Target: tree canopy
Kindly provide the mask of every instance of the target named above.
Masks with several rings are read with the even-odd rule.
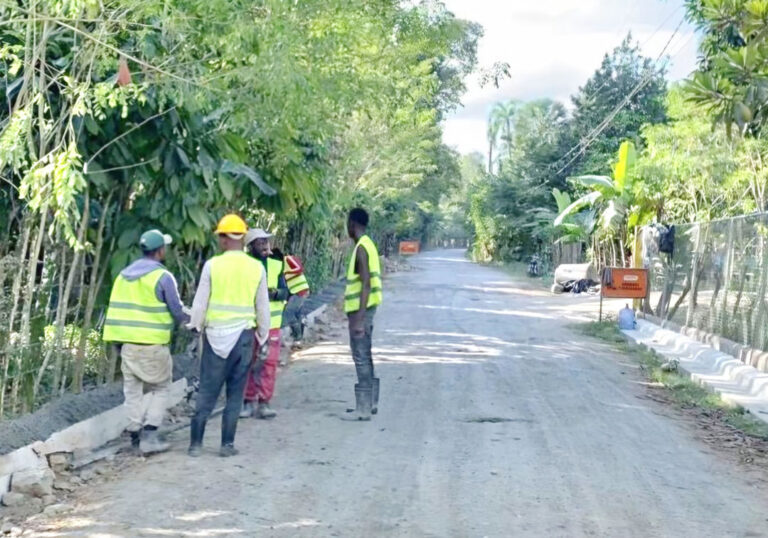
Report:
[[[344,248],[344,211],[359,203],[371,211],[378,240],[387,245],[397,236],[428,238],[439,230],[441,201],[458,182],[458,156],[442,144],[440,120],[459,104],[466,76],[474,69],[480,26],[454,17],[440,1],[428,0],[406,4],[394,0],[285,2],[280,0],[47,1],[0,3],[0,217],[0,287],[3,291],[0,322],[0,414],[29,406],[68,387],[80,391],[86,378],[93,382],[111,378],[115,363],[89,354],[89,342],[98,328],[113,276],[138,254],[137,241],[142,230],[158,227],[174,236],[168,266],[178,277],[183,295],[192,293],[201,262],[215,251],[211,231],[223,213],[238,212],[253,224],[271,228],[290,251],[305,258],[310,280],[317,286],[339,274]]]

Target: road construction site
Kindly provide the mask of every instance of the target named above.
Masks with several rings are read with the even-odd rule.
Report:
[[[189,431],[183,428],[170,435],[172,451],[144,459],[122,453],[66,480],[71,490],[55,510],[6,526],[7,533],[25,536],[409,536],[564,536],[649,537],[768,536],[768,475],[763,467],[746,464],[702,439],[696,421],[649,396],[648,384],[636,361],[604,343],[584,336],[573,327],[597,314],[597,298],[554,297],[525,278],[511,277],[500,269],[471,264],[458,249],[424,253],[412,259],[413,270],[394,273],[387,277],[385,302],[375,319],[374,358],[381,381],[380,413],[367,423],[344,420],[353,400],[354,369],[349,356],[345,317],[333,307],[320,321],[317,343],[298,353],[280,374],[273,406],[279,414],[274,421],[241,420],[238,433],[239,457],[218,458],[217,424],[213,424],[202,458],[186,457]]]

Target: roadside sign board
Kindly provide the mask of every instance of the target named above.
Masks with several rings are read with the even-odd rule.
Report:
[[[399,244],[399,255],[411,255],[418,254],[420,250],[420,245],[418,241],[401,241]]]
[[[601,285],[601,296],[609,298],[641,299],[647,297],[648,287],[648,275],[646,269],[632,268],[606,268],[603,273]]]
[[[638,268],[627,268],[609,267],[604,269],[601,276],[600,299],[599,320],[602,321],[603,305],[603,298],[642,299],[646,298],[648,291],[648,274],[646,269]]]

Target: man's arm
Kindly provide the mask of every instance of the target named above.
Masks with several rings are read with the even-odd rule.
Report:
[[[266,273],[262,270],[262,276],[256,292],[255,303],[257,325],[256,334],[260,345],[265,344],[268,338],[271,321],[271,316],[269,302],[268,290],[266,277]]]
[[[190,327],[198,331],[202,330],[204,323],[208,306],[211,289],[211,275],[210,262],[206,262],[203,267],[199,284],[193,301],[191,317],[190,323]]]
[[[355,263],[356,271],[360,279],[362,287],[360,297],[360,306],[359,310],[350,314],[350,327],[351,331],[354,336],[362,336],[365,330],[364,325],[365,316],[371,287],[370,280],[370,276],[367,252],[365,248],[358,247],[356,253],[356,259]]]
[[[369,269],[368,256],[367,250],[364,248],[358,248],[356,258],[356,270],[360,278],[362,286],[360,301],[360,310],[364,312],[367,308],[368,300],[371,289],[371,281]]]
[[[284,273],[281,273],[278,278],[278,286],[275,294],[272,300],[281,301],[286,301],[290,298],[290,293],[285,277]]]
[[[177,325],[181,325],[189,322],[190,316],[184,313],[184,308],[179,296],[177,283],[172,273],[166,272],[159,280],[156,286],[156,295],[158,299],[166,304]]]

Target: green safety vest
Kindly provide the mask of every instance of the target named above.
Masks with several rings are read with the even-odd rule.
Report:
[[[173,326],[173,319],[166,304],[158,299],[155,292],[157,283],[163,275],[168,272],[164,269],[156,269],[137,279],[130,281],[119,275],[113,285],[104,326],[103,341],[149,345],[158,344],[162,345],[170,343]]]
[[[380,260],[377,248],[371,239],[365,234],[356,245],[351,256],[346,277],[347,282],[345,293],[344,309],[346,313],[355,312],[361,309],[360,300],[362,289],[362,283],[358,274],[356,273],[355,268],[357,249],[362,246],[367,251],[370,279],[370,291],[366,308],[370,308],[381,304],[383,299],[382,288]]]
[[[270,257],[271,258],[267,258],[267,273],[268,289],[277,289],[279,284],[279,277],[283,270],[283,262]],[[282,325],[283,312],[285,305],[285,301],[270,301],[270,312],[271,320],[270,329],[280,329]]]
[[[263,274],[263,267],[259,262],[244,252],[240,251],[227,251],[210,259],[211,288],[208,306],[206,314],[206,325],[215,327],[232,323],[238,321],[247,321],[250,327],[256,327],[256,316],[255,303],[257,290]]]

